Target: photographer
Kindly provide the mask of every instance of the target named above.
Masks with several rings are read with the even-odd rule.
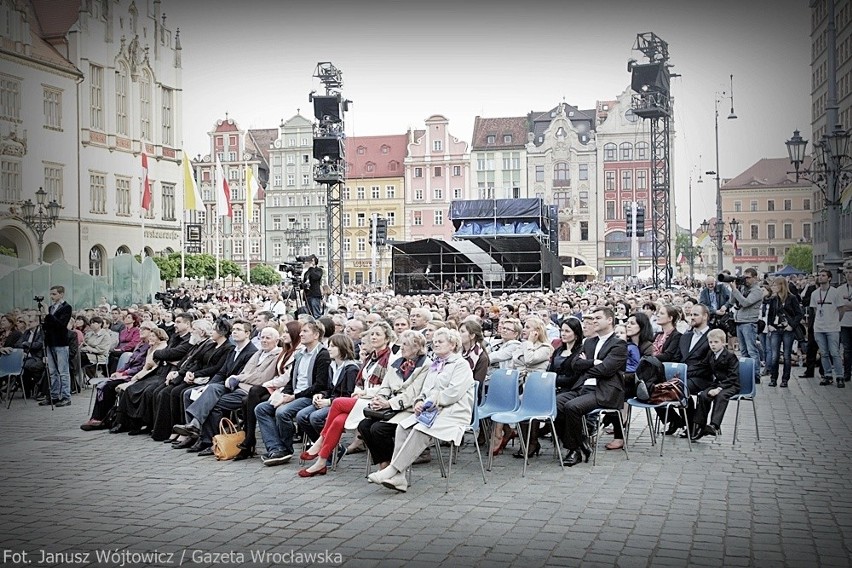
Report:
[[[321,285],[323,274],[323,269],[317,266],[318,260],[315,255],[309,255],[308,257],[298,257],[304,264],[304,270],[301,286],[304,292],[306,306],[309,314],[316,319],[320,317],[323,313],[322,306],[323,295]]]
[[[726,305],[719,309],[717,313],[726,311],[736,305],[737,309],[734,318],[736,325],[737,337],[742,357],[751,357],[759,366],[760,358],[757,343],[757,323],[760,317],[763,300],[763,293],[759,284],[757,272],[754,268],[747,268],[742,277],[734,277],[720,278],[720,281],[727,281],[730,288],[731,298]],[[756,366],[756,382],[759,382],[759,374]]]

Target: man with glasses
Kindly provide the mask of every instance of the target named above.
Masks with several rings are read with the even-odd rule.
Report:
[[[763,301],[763,294],[760,287],[757,272],[754,268],[747,268],[744,272],[745,283],[741,291],[736,282],[729,283],[731,297],[725,307],[729,309],[735,305],[737,306],[734,318],[736,325],[738,343],[742,357],[752,358],[755,362],[755,382],[760,383],[759,365],[761,360],[757,346],[757,323],[761,315],[761,309]]]

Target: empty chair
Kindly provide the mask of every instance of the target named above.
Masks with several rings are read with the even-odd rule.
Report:
[[[759,431],[755,397],[756,399],[757,389],[754,378],[755,376],[755,361],[751,358],[741,358],[739,370],[740,393],[731,397],[730,401],[737,401],[732,444],[735,444],[737,440],[738,422],[740,402],[745,401],[752,403],[754,417],[756,436],[759,442]]]
[[[13,382],[16,387],[20,387],[25,402],[26,404],[26,392],[24,386],[22,374],[23,374],[24,351],[21,349],[12,349],[8,354],[0,356],[0,378],[6,378],[7,382],[6,384],[7,408],[10,408],[13,394],[12,388]]]
[[[492,420],[496,422],[518,426],[522,422],[533,420],[548,421],[550,424],[557,457],[564,471],[564,466],[560,454],[561,450],[554,422],[556,415],[556,399],[555,386],[556,374],[552,372],[533,372],[528,375],[524,384],[524,393],[519,408],[513,411],[499,412],[492,415]],[[522,475],[525,476],[529,456],[527,449],[532,428],[527,428],[526,440],[521,439],[522,449],[524,453],[524,466]]]
[[[652,404],[643,402],[633,397],[627,401],[628,407],[627,428],[625,434],[625,449],[627,446],[629,437],[631,414],[634,407],[645,410],[649,428],[652,439],[652,446],[655,442],[654,425],[656,418],[652,418],[651,414],[651,410],[661,408],[665,408],[665,421],[668,422],[669,412],[678,409],[687,407],[689,397],[687,377],[687,365],[682,363],[676,363],[664,362],[666,380],[673,380],[676,376],[680,378],[683,395],[681,399],[677,401],[669,401],[657,404]],[[688,416],[685,416],[687,432],[691,431],[691,427]],[[663,456],[665,437],[664,435],[660,447],[660,456]],[[687,437],[690,450],[692,452],[691,443],[691,438]]]
[[[491,418],[495,413],[514,411],[520,406],[520,399],[518,379],[518,370],[500,369],[494,371],[489,378],[485,397],[477,411],[480,420]],[[490,427],[487,432],[486,441],[489,445],[489,472],[493,461],[490,449],[491,437],[492,433]]]

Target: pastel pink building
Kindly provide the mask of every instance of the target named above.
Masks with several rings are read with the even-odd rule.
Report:
[[[448,128],[449,120],[441,115],[433,115],[425,120],[426,130],[409,130],[407,155],[404,161],[405,185],[405,240],[410,241],[431,238],[450,240],[454,229],[448,217],[450,201],[468,198],[469,161],[468,143],[450,134]]]

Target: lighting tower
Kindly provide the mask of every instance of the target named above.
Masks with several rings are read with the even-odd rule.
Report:
[[[343,116],[351,101],[343,99],[340,89],[343,87],[342,72],[330,62],[318,62],[313,77],[318,78],[325,88],[325,95],[316,95],[314,90],[309,95],[309,101],[313,102],[315,119],[313,137],[313,158],[319,162],[314,167],[314,181],[326,186],[328,274],[327,283],[335,291],[342,291],[343,257],[343,239],[341,190],[345,180],[344,125]]]
[[[628,63],[628,71],[632,72],[631,87],[635,93],[632,98],[632,108],[635,115],[650,120],[651,152],[651,193],[650,200],[652,216],[651,228],[653,239],[652,264],[654,286],[670,287],[672,274],[671,193],[671,159],[670,132],[672,116],[672,100],[670,96],[670,80],[668,44],[652,32],[638,34],[633,49],[643,53],[650,62],[641,64],[632,59]]]

